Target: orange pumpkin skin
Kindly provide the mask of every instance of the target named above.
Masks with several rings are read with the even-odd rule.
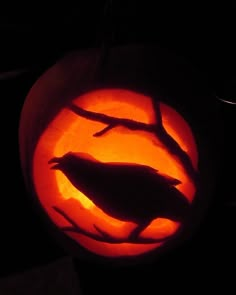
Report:
[[[174,153],[155,133],[141,129],[133,130],[122,124],[111,128],[99,136],[94,136],[109,125],[103,122],[86,117],[87,112],[105,115],[111,118],[128,119],[149,126],[157,124],[159,119],[152,104],[158,100],[152,94],[156,91],[143,91],[143,84],[139,91],[137,86],[121,87],[127,85],[126,80],[113,83],[111,81],[92,84],[84,79],[83,73],[89,68],[88,63],[92,64],[97,56],[87,52],[69,55],[41,76],[29,92],[22,111],[20,126],[20,149],[22,168],[27,186],[41,212],[60,238],[64,239],[67,248],[71,248],[75,255],[84,251],[90,255],[111,258],[133,258],[146,255],[167,248],[177,239],[181,240],[181,235],[187,223],[192,223],[190,216],[184,223],[166,218],[157,216],[144,228],[136,242],[130,242],[128,238],[133,229],[137,226],[134,222],[115,218],[100,208],[87,196],[75,188],[64,174],[60,171],[50,169],[48,161],[54,157],[61,157],[70,151],[85,153],[104,163],[114,162],[119,163],[132,163],[146,165],[156,169],[161,173],[180,181],[176,188],[188,201],[192,210],[198,190],[197,183],[192,179],[179,155]],[[193,131],[185,119],[169,103],[162,100],[158,101],[160,108],[162,124],[166,132],[187,156],[197,175],[199,171],[198,163],[199,153]],[[72,104],[80,109],[87,111],[84,115],[78,115],[69,108],[67,104]],[[80,232],[62,230],[71,226],[70,219],[78,226]],[[118,78],[114,73],[114,82]],[[152,242],[145,241],[152,238]],[[67,71],[73,66],[72,71]],[[60,214],[61,211],[67,215]]]

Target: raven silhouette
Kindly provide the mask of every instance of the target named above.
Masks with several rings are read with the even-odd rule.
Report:
[[[180,181],[167,175],[163,175],[153,168],[142,164],[109,162],[108,163],[100,162],[88,154],[80,153],[68,152],[64,156],[51,158],[48,163],[53,164],[50,169],[60,170],[78,190],[85,194],[92,202],[106,213],[113,217],[121,220],[135,222],[138,226],[130,233],[130,238],[137,238],[140,233],[149,225],[154,218],[161,217],[168,218],[175,221],[182,221],[189,212],[190,204],[184,196],[175,186],[181,183]]]

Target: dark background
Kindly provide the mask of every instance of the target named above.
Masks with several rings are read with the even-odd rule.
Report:
[[[213,92],[221,96],[233,97],[235,93],[229,81],[233,81],[236,74],[236,45],[235,41],[236,17],[235,1],[222,1],[212,3],[205,1],[196,1],[169,3],[162,4],[158,2],[143,1],[139,4],[129,1],[112,1],[112,16],[104,9],[106,1],[78,1],[75,8],[66,2],[51,8],[34,3],[24,11],[19,7],[0,9],[0,96],[2,105],[1,112],[1,155],[2,176],[1,201],[0,276],[5,277],[52,261],[68,254],[53,239],[45,229],[28,199],[21,174],[18,147],[18,129],[21,107],[30,88],[40,75],[66,52],[75,49],[100,46],[104,40],[111,39],[112,44],[123,44],[135,42],[154,43],[183,57],[199,70]],[[223,287],[226,295],[230,289],[234,294],[236,288],[234,284],[236,255],[235,253],[236,239],[235,173],[234,169],[235,151],[233,144],[235,133],[235,106],[222,103],[221,114],[224,119],[225,141],[225,164],[221,182],[217,183],[217,191],[204,220],[194,236],[183,245],[162,258],[158,262],[129,268],[112,270],[104,266],[95,263],[76,260],[75,264],[85,295],[95,290],[108,294],[113,288],[125,294],[140,290],[148,294],[164,288],[166,291],[187,292],[195,291],[204,292],[206,286],[214,290]],[[113,287],[108,287],[108,281]]]

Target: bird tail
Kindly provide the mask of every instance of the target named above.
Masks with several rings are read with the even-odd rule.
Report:
[[[158,172],[158,174],[159,174],[164,177],[166,181],[167,181],[169,185],[175,186],[178,185],[182,183],[181,181],[168,175],[161,173]]]

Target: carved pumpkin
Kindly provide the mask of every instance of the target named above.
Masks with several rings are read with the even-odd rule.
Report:
[[[192,208],[198,187],[198,147],[191,127],[182,115],[169,104],[135,87],[116,87],[120,84],[99,83],[99,85],[81,88],[73,77],[75,70],[65,76],[65,71],[75,58],[72,56],[53,67],[37,81],[29,93],[22,111],[20,126],[20,142],[22,169],[30,192],[38,201],[44,213],[60,232],[80,248],[103,257],[134,257],[164,248],[182,232],[187,223],[191,220]],[[83,56],[78,64],[85,60]]]

